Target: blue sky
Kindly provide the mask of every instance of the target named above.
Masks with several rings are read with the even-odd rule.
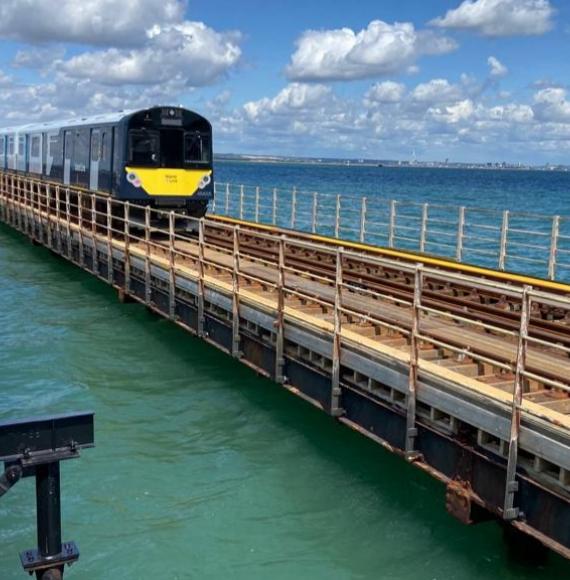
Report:
[[[213,122],[218,152],[389,158],[408,158],[414,150],[419,159],[570,163],[570,91],[568,87],[568,58],[570,39],[570,3],[563,0],[359,0],[355,2],[296,0],[211,0],[207,2],[174,0],[2,0],[0,7],[0,124],[4,125],[162,103],[182,103],[207,115]]]

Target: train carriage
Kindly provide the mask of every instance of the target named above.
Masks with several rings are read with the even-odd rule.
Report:
[[[138,111],[120,112],[47,123],[0,129],[0,170],[35,176],[47,181],[76,186],[140,205],[148,205],[162,209],[172,209],[191,216],[202,217],[206,212],[208,203],[213,197],[212,128],[208,120],[194,112],[180,107],[155,107]]]

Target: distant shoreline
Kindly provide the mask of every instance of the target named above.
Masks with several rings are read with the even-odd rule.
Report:
[[[487,163],[483,164],[471,163],[446,163],[413,161],[375,160],[362,160],[352,159],[348,160],[336,159],[296,158],[269,156],[261,156],[229,154],[214,154],[214,161],[256,164],[295,165],[342,167],[356,168],[360,167],[381,169],[385,168],[394,169],[439,169],[505,171],[566,172],[570,172],[570,166],[558,165],[533,166],[529,165],[514,165],[503,163]]]

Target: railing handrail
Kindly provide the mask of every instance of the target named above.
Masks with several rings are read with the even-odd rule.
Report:
[[[562,226],[570,226],[570,216],[552,215],[513,210],[502,210],[472,206],[398,200],[379,196],[368,196],[349,193],[343,195],[305,190],[232,184],[228,182],[215,182],[213,207],[218,213],[261,223],[267,223],[353,241],[367,242],[392,248],[425,252],[427,246],[443,257],[501,270],[511,270],[553,280],[570,278],[570,237]]]

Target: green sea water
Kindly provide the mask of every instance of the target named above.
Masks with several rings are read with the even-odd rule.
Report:
[[[92,409],[96,414],[96,448],[62,466],[64,540],[75,539],[81,549],[80,561],[66,572],[66,577],[81,579],[328,579],[542,579],[568,578],[570,564],[553,554],[542,567],[524,567],[509,557],[498,525],[491,523],[465,528],[444,512],[444,488],[427,476],[221,353],[134,304],[121,305],[109,287],[42,248],[34,247],[23,237],[0,224],[0,419]],[[18,559],[19,551],[35,546],[34,482],[26,478],[0,500],[0,580],[25,578]]]

